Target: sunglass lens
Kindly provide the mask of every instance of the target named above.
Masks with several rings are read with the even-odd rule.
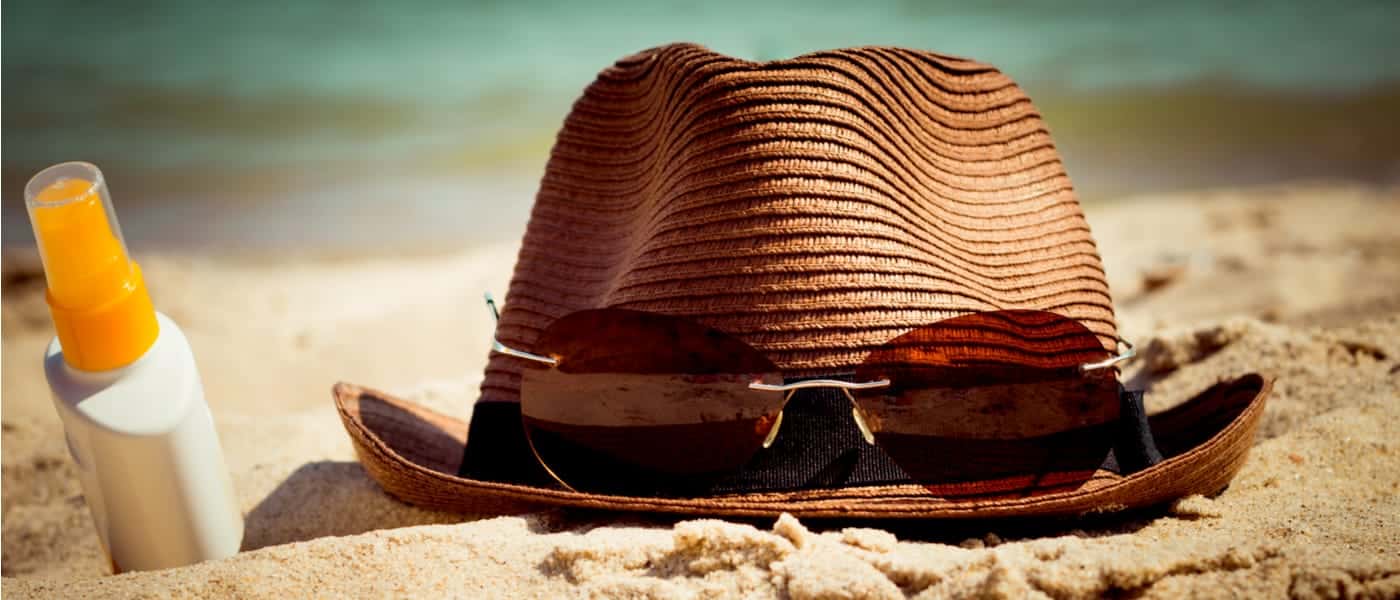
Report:
[[[547,328],[532,347],[534,352],[557,357],[558,365],[525,368],[521,380],[521,411],[526,433],[536,455],[557,479],[575,490],[599,493],[653,496],[701,495],[715,479],[737,471],[758,449],[782,410],[783,394],[750,389],[750,383],[782,383],[778,368],[756,350],[731,336],[684,319],[624,309],[597,309],[568,314]]]
[[[939,496],[1026,496],[1075,489],[1089,479],[1106,458],[1113,437],[1109,429],[1119,416],[1118,387],[1113,368],[1082,372],[1079,365],[1104,360],[1109,354],[1100,338],[1077,321],[1044,311],[1009,310],[978,313],[950,319],[911,331],[874,351],[857,370],[857,381],[891,380],[890,387],[857,392],[856,401],[879,445],[911,478]]]

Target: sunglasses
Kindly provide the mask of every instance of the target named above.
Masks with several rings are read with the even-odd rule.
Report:
[[[1106,461],[1121,412],[1116,366],[1136,355],[1132,345],[1119,338],[1123,351],[1111,356],[1098,337],[1079,322],[1050,312],[1031,310],[995,310],[958,316],[913,329],[878,347],[856,368],[851,380],[811,379],[785,383],[780,369],[758,350],[728,334],[684,318],[619,308],[582,310],[560,317],[539,335],[531,352],[508,347],[493,337],[493,351],[527,360],[521,375],[520,410],[525,435],[538,463],[560,484],[573,491],[670,497],[703,495],[714,482],[737,471],[775,441],[781,427],[784,407],[798,389],[838,388],[852,402],[851,414],[865,441],[878,447],[915,482],[937,495],[957,495],[975,487],[978,493],[1041,494],[1080,486]],[[499,321],[494,300],[487,294],[486,303]]]

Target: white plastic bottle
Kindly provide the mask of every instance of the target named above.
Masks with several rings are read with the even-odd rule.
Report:
[[[154,309],[137,264],[129,259],[101,172],[91,164],[74,162],[52,166],[36,175],[26,186],[25,199],[47,277],[47,297],[57,334],[44,356],[46,374],[99,536],[116,572],[169,568],[234,555],[242,543],[243,521],[190,347],[176,323]]]

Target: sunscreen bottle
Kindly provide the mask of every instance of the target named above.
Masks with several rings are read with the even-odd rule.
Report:
[[[127,252],[102,174],[91,163],[71,162],[52,166],[35,175],[25,187],[25,200],[47,280],[47,300],[57,334],[44,356],[46,375],[98,534],[115,572],[169,568],[234,555],[242,543],[243,521],[189,344],[175,322],[154,310],[139,268]]]

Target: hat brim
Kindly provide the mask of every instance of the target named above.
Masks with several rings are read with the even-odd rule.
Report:
[[[1150,506],[1193,494],[1212,494],[1223,490],[1243,464],[1272,384],[1272,378],[1252,373],[1213,386],[1180,405],[1148,418],[1165,461],[1125,477],[1102,469],[1077,489],[1032,497],[946,498],[935,496],[919,485],[879,486],[738,494],[697,498],[654,498],[604,495],[469,479],[457,475],[468,430],[468,423],[382,392],[342,382],[333,387],[335,403],[365,471],[391,496],[420,507],[451,512],[501,514],[519,513],[546,506],[567,506],[606,510],[659,512],[719,516],[765,517],[787,512],[802,517],[959,519],[1078,515]]]

